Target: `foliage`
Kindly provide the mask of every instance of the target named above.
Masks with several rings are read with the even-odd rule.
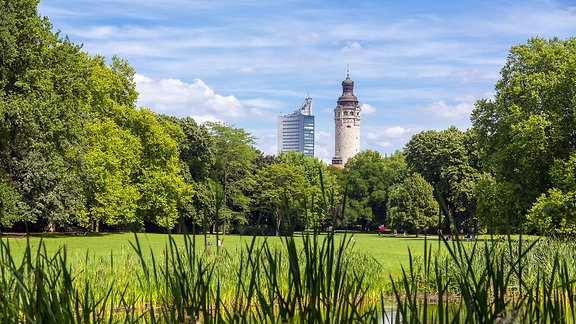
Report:
[[[474,142],[469,131],[463,132],[453,126],[442,131],[431,130],[422,132],[413,136],[406,146],[405,152],[406,156],[406,162],[412,170],[421,174],[442,196],[459,227],[467,227],[471,229],[476,227],[476,200],[474,194],[474,187],[479,175],[477,157]]]
[[[144,240],[139,236],[130,236],[133,249],[129,248],[127,234],[97,235],[90,237],[67,236],[23,239],[1,239],[0,244],[0,289],[3,293],[0,299],[0,317],[3,323],[16,323],[33,320],[51,323],[74,322],[185,322],[191,320],[206,322],[231,322],[240,320],[256,323],[287,321],[326,322],[376,322],[381,320],[411,322],[500,322],[506,319],[522,322],[570,322],[576,319],[574,294],[576,273],[574,268],[576,243],[571,239],[565,240],[514,238],[503,239],[497,238],[473,242],[438,240],[438,250],[427,240],[388,238],[365,234],[355,235],[358,240],[381,241],[384,246],[399,243],[392,253],[404,250],[400,279],[395,273],[377,280],[371,276],[374,272],[384,276],[379,265],[345,235],[316,233],[284,238],[240,237],[226,237],[239,240],[235,248],[202,246],[194,235],[153,235]],[[128,248],[106,252],[100,241],[113,242],[120,238]],[[391,287],[393,299],[377,290],[384,282]],[[420,246],[413,254],[397,246]],[[91,242],[80,249],[76,243],[80,241]],[[56,247],[64,242],[68,242],[67,247]],[[391,260],[391,255],[385,255],[382,260]]]
[[[222,123],[206,122],[204,125],[208,128],[214,144],[213,149],[215,158],[211,178],[215,180],[222,188],[223,192],[223,218],[224,226],[234,218],[238,218],[244,221],[245,217],[245,213],[249,211],[250,199],[246,196],[243,186],[243,180],[253,173],[254,169],[254,162],[258,156],[257,151],[253,148],[255,138],[249,133],[243,129],[230,126]]]
[[[343,172],[343,182],[342,187],[347,189],[348,196],[347,201],[346,214],[347,222],[361,224],[364,230],[369,226],[376,226],[388,222],[385,218],[386,213],[387,191],[389,187],[398,182],[404,180],[406,167],[403,154],[399,153],[384,158],[378,152],[370,150],[366,150],[357,154],[346,162],[346,167]]]
[[[391,187],[390,190],[388,204],[388,214],[387,216],[390,227],[418,233],[424,232],[437,225],[439,206],[434,197],[432,186],[418,173],[414,173],[399,184]]]
[[[140,167],[140,155],[142,150],[140,141],[128,131],[122,129],[110,119],[95,120],[87,126],[88,140],[88,150],[85,155],[85,166],[89,175],[89,201],[87,205],[89,218],[85,220],[78,220],[80,224],[88,220],[94,231],[98,232],[98,223],[102,222],[108,225],[127,224],[135,223],[137,219],[136,214],[140,193],[136,181],[136,174]]]
[[[546,40],[539,38],[532,38],[525,44],[512,47],[506,64],[501,72],[501,78],[497,83],[494,99],[485,99],[477,101],[472,117],[474,133],[478,142],[480,156],[487,171],[493,174],[497,183],[506,183],[517,190],[501,193],[510,195],[505,199],[514,207],[512,225],[517,225],[522,222],[524,213],[528,211],[537,198],[552,187],[550,171],[555,160],[565,160],[572,154],[576,140],[575,100],[576,94],[576,39],[572,38],[561,40],[557,38]]]
[[[517,185],[509,183],[498,183],[491,174],[483,173],[480,176],[474,189],[475,196],[477,197],[477,210],[478,214],[483,216],[478,218],[478,231],[493,234],[510,232],[510,227],[518,217],[515,213],[518,211],[515,200],[511,200],[513,193],[517,191]]]
[[[11,226],[17,218],[16,205],[17,199],[16,194],[13,190],[11,186],[0,176],[0,224],[4,226]]]
[[[321,224],[331,222],[331,215],[329,211],[329,206],[333,205],[328,200],[338,191],[339,187],[336,177],[328,171],[325,164],[317,158],[312,157],[308,157],[303,153],[298,153],[293,151],[279,153],[275,160],[276,163],[295,168],[295,171],[303,176],[308,188],[307,203],[309,212],[301,216],[303,226],[310,229],[318,229]]]
[[[15,206],[15,211],[2,217],[4,224],[25,223],[29,225],[35,224],[31,229],[55,230],[80,225],[98,231],[100,222],[107,225],[121,225],[153,223],[171,228],[178,217],[178,208],[191,200],[191,185],[184,182],[178,158],[184,135],[180,126],[160,120],[155,114],[145,109],[137,110],[135,105],[137,96],[133,79],[134,71],[125,61],[113,56],[109,67],[102,56],[90,56],[68,40],[53,32],[48,19],[39,17],[36,9],[37,1],[10,0],[2,2],[0,36],[1,59],[0,65],[0,172],[4,184],[11,186],[2,190],[4,198],[10,197],[10,206]]]
[[[563,235],[576,233],[576,192],[570,191],[565,193],[558,189],[550,189],[549,191],[538,198],[527,215],[528,225],[538,233],[546,235]]]

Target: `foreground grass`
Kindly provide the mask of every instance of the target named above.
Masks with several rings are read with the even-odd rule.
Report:
[[[575,321],[574,305],[576,301],[575,241],[508,237],[473,242],[428,240],[409,237],[380,237],[374,234],[347,234],[339,233],[334,235],[313,234],[284,238],[223,236],[223,247],[216,247],[215,237],[208,238],[213,246],[205,246],[203,236],[106,234],[83,237],[59,236],[3,239],[1,249],[0,312],[2,322],[189,322],[197,320],[204,322],[378,322],[388,315],[391,322],[492,322],[505,321],[562,323]],[[394,295],[392,314],[385,312],[386,295]]]
[[[80,282],[89,278],[95,292],[105,292],[112,281],[118,287],[126,287],[125,296],[135,299],[151,291],[144,291],[140,285],[136,285],[139,276],[143,276],[141,261],[134,250],[135,236],[131,233],[100,233],[83,236],[43,234],[27,237],[17,237],[3,238],[9,243],[12,257],[16,260],[21,260],[28,246],[34,254],[41,242],[48,255],[53,255],[65,247],[67,261],[73,276]],[[416,259],[423,257],[424,245],[424,238],[383,236],[372,234],[355,233],[351,242],[350,234],[338,233],[334,236],[336,243],[348,243],[349,257],[353,261],[351,266],[354,271],[365,273],[365,283],[371,287],[365,299],[375,301],[380,297],[380,292],[390,296],[394,293],[388,276],[399,278],[402,273],[402,267],[409,267],[409,251],[414,251],[413,255]],[[229,235],[219,236],[224,244],[218,249],[215,235],[210,236],[196,235],[189,238],[195,241],[197,255],[207,262],[217,262],[215,273],[221,279],[211,283],[219,286],[221,293],[230,295],[236,289],[237,279],[236,271],[242,261],[242,253],[252,241],[252,237]],[[172,239],[177,248],[182,248],[185,244],[183,235],[147,234],[137,234],[143,259],[150,263],[152,255],[156,257],[156,262],[162,262]],[[255,248],[260,248],[265,241],[268,247],[280,247],[282,243],[280,237],[255,237]],[[295,245],[298,249],[302,249],[302,240],[296,235]],[[327,233],[319,233],[319,239],[324,239]],[[155,292],[161,287],[151,288]],[[205,247],[205,243],[212,244]]]

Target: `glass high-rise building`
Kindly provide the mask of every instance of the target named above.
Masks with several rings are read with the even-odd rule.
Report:
[[[295,111],[291,114],[278,117],[278,152],[293,150],[297,152],[303,152],[306,156],[313,157],[314,155],[314,117],[312,114],[312,98],[308,97],[299,109]]]

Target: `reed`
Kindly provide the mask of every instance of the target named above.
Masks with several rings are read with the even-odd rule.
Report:
[[[435,254],[426,253],[422,262],[416,262],[410,257],[409,267],[403,271],[403,275],[399,283],[393,283],[394,294],[397,302],[395,312],[395,321],[407,323],[444,323],[451,322],[484,323],[548,322],[553,323],[571,323],[576,322],[574,303],[576,277],[574,267],[574,241],[568,242],[548,239],[526,241],[521,237],[516,240],[509,237],[505,240],[497,239],[471,243],[462,241],[455,235],[455,241],[442,240],[444,250]],[[425,250],[431,251],[429,242]]]
[[[107,260],[85,256],[85,266],[71,265],[66,247],[50,253],[42,241],[34,250],[29,242],[18,260],[13,256],[9,239],[0,242],[0,320],[7,323],[35,322],[50,323],[86,322],[95,323],[138,322],[161,323],[168,322],[191,323],[271,323],[284,322],[305,323],[377,322],[382,321],[410,323],[483,322],[576,322],[574,310],[576,288],[574,240],[549,239],[529,240],[508,238],[469,242],[440,240],[441,249],[433,247],[436,243],[426,240],[423,256],[417,257],[409,250],[408,265],[399,277],[389,275],[390,294],[373,285],[372,277],[379,275],[376,261],[366,267],[370,258],[353,251],[349,236],[312,232],[283,238],[272,244],[268,238],[253,237],[238,251],[231,253],[224,249],[215,250],[198,243],[194,235],[184,235],[182,240],[170,236],[162,253],[157,255],[142,246],[139,235],[134,235],[133,256],[116,259],[112,253]],[[122,276],[113,276],[128,263],[136,280],[129,280]]]

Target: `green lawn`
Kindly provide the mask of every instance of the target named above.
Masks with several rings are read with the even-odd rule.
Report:
[[[81,262],[88,256],[95,259],[109,259],[112,254],[116,260],[136,255],[130,243],[135,243],[134,233],[101,233],[83,236],[44,234],[30,237],[31,246],[36,249],[40,240],[44,240],[48,253],[55,253],[59,247],[66,246],[69,259],[72,263]],[[381,271],[387,274],[397,275],[401,273],[401,265],[408,266],[409,249],[414,257],[422,256],[424,249],[424,237],[402,236],[394,237],[390,235],[380,236],[373,234],[355,233],[352,248],[353,253],[363,254],[378,261],[382,267]],[[167,244],[168,236],[164,234],[137,234],[144,251],[152,251],[155,256],[159,256]],[[222,249],[233,255],[251,241],[252,237],[232,235],[220,235],[223,244]],[[9,241],[11,248],[12,255],[17,259],[21,256],[26,245],[26,238],[22,237],[3,238]],[[216,250],[216,235],[207,236],[207,241],[213,244],[206,249]],[[280,239],[276,237],[259,237],[258,240],[267,239],[270,244],[280,244]],[[197,246],[204,247],[204,236],[196,234]],[[438,238],[429,238],[428,242],[434,248],[438,247]],[[338,233],[336,235],[346,239],[350,239],[350,234]],[[179,242],[183,242],[182,235],[172,235]]]

